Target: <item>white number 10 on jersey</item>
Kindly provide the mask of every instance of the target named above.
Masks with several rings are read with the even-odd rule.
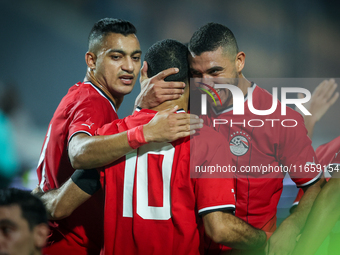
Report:
[[[131,152],[126,155],[126,159],[124,177],[123,204],[123,217],[133,217],[133,191],[135,174],[135,170],[137,171],[136,176],[136,188],[137,214],[144,219],[167,220],[171,218],[171,210],[170,185],[172,168],[175,149],[170,143],[151,143],[143,146],[138,149]],[[148,171],[160,171],[160,169],[149,169],[148,158],[148,154],[163,155],[164,157],[162,163],[163,195],[163,206],[161,207],[149,206],[148,191]],[[138,151],[138,157],[136,156]]]

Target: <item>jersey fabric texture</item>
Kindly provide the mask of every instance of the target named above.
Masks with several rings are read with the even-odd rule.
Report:
[[[202,225],[202,221],[197,215],[219,210],[234,210],[235,206],[233,179],[197,178],[190,178],[190,146],[202,146],[203,152],[191,156],[197,158],[197,164],[213,163],[209,160],[220,160],[218,164],[228,164],[228,157],[223,153],[218,157],[213,149],[209,150],[209,146],[204,146],[204,143],[209,142],[209,132],[215,130],[205,127],[200,130],[202,135],[177,140],[171,143],[151,143],[144,145],[128,154],[101,171],[105,196],[104,237],[104,249],[103,254],[165,254],[199,254],[204,251],[199,246],[200,233],[198,229]],[[151,110],[137,110],[133,115],[105,126],[97,131],[99,135],[108,135],[124,131],[149,122],[154,116],[156,112]]]
[[[228,124],[215,125],[215,129],[225,137],[232,153],[233,163],[237,169],[235,182],[236,204],[236,211],[235,215],[255,227],[270,233],[274,232],[276,228],[276,218],[277,206],[282,192],[285,173],[281,171],[274,171],[269,169],[280,169],[280,165],[288,167],[290,176],[298,187],[311,185],[319,179],[321,173],[305,171],[303,165],[308,164],[319,164],[316,157],[306,130],[302,116],[290,108],[286,107],[286,115],[281,115],[281,104],[278,100],[277,108],[272,114],[263,116],[253,114],[248,107],[248,97],[246,95],[244,105],[244,115],[234,115],[232,106],[218,112],[211,109],[210,115],[203,116],[207,125],[213,126],[213,120],[219,119],[228,120]],[[269,110],[272,105],[273,97],[270,93],[253,83],[252,103],[256,110]],[[210,244],[210,252],[220,249],[225,250],[230,249],[221,245],[217,248]],[[302,165],[302,174],[299,170]]]
[[[92,136],[97,128],[118,118],[113,102],[98,88],[89,82],[79,82],[70,88],[67,94],[61,101],[55,112],[49,125],[41,153],[37,171],[40,186],[43,191],[58,188],[75,172],[70,163],[67,150],[70,139],[77,133],[82,132]],[[103,244],[103,212],[104,200],[102,191],[98,191],[90,200],[86,202],[78,208],[68,217],[64,219],[50,222],[51,235],[48,240],[48,245],[44,250],[44,254],[55,255],[59,255],[63,252],[69,254],[99,254]]]

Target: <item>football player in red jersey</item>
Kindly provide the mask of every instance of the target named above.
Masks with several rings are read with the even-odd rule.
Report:
[[[255,249],[265,245],[266,239],[265,232],[252,227],[231,213],[234,207],[233,179],[203,178],[190,178],[189,162],[195,165],[210,165],[214,164],[225,165],[231,164],[229,152],[222,141],[220,135],[212,129],[205,126],[198,132],[199,136],[193,137],[191,141],[187,138],[181,139],[171,143],[149,143],[133,151],[114,163],[100,170],[100,178],[105,192],[104,241],[104,254],[204,254],[203,246],[200,247],[200,226],[204,225],[207,235],[217,242],[241,249]],[[95,176],[90,176],[89,171],[77,170],[70,180],[65,183],[61,188],[44,194],[43,199],[50,199],[51,205],[47,209],[53,211],[53,204],[65,209],[69,213],[90,196],[98,187]],[[96,131],[101,135],[105,135],[120,132],[127,130],[130,138],[130,145],[135,148],[135,144],[145,144],[145,140],[139,134],[141,125],[152,120],[158,110],[171,107],[176,104],[185,111],[188,107],[189,89],[187,85],[184,93],[178,100],[168,101],[150,110],[137,108],[133,115],[106,125]],[[173,65],[180,68],[179,74],[168,77],[172,80],[188,81],[187,48],[182,44],[173,40],[167,40],[156,43],[149,49],[146,58],[149,63],[148,74],[153,75],[163,68]],[[97,187],[92,189],[88,187]]]
[[[141,51],[135,28],[130,22],[116,19],[106,18],[95,23],[89,35],[89,48],[85,58],[88,68],[84,82],[80,82],[71,87],[66,95],[59,104],[49,125],[41,153],[37,169],[40,190],[46,191],[60,187],[72,174],[76,168],[90,168],[103,166],[112,162],[132,150],[128,143],[126,132],[113,136],[94,136],[95,130],[107,123],[109,123],[118,118],[116,113],[125,95],[131,92],[136,81],[141,65]],[[103,196],[99,192],[79,208],[69,217],[60,221],[50,222],[51,234],[45,252],[52,255],[67,251],[68,254],[98,254],[102,246],[103,240],[102,236]],[[148,141],[170,141],[189,134],[190,115],[180,115],[173,113],[174,110],[161,112],[154,121],[144,126],[143,130]],[[176,72],[174,68],[154,76],[152,82],[164,87],[164,76]],[[170,91],[181,94],[183,89],[183,83],[172,83]],[[192,119],[191,124],[195,123],[199,119]],[[96,223],[88,219],[97,218]],[[162,100],[167,98],[162,93]],[[170,122],[175,127],[171,128]]]
[[[205,123],[213,126],[216,119],[222,119],[229,120],[228,124],[220,125],[215,125],[215,129],[224,135],[230,145],[234,163],[239,170],[262,165],[273,167],[288,166],[298,167],[318,164],[317,160],[305,127],[302,116],[293,110],[286,107],[287,116],[282,116],[280,112],[280,101],[276,110],[268,116],[261,116],[253,114],[248,107],[248,88],[252,88],[252,103],[254,108],[258,110],[266,110],[271,108],[273,100],[272,95],[257,85],[245,79],[242,73],[245,63],[245,53],[239,50],[233,33],[225,26],[215,23],[209,23],[195,32],[189,43],[189,60],[191,73],[194,78],[206,79],[207,83],[215,79],[227,79],[229,84],[237,86],[244,94],[244,115],[233,115],[233,100],[230,90],[221,88],[217,92],[219,97],[215,105],[211,104],[210,115],[206,116]],[[294,247],[296,238],[303,227],[309,211],[315,198],[320,190],[323,180],[319,180],[322,171],[312,173],[302,169],[305,175],[297,174],[291,170],[290,174],[295,183],[307,191],[296,211],[282,223],[276,231],[276,213],[283,186],[282,181],[284,173],[265,172],[265,174],[249,173],[239,173],[235,179],[236,195],[236,215],[253,226],[275,234],[269,239],[267,249],[268,254],[289,254]],[[287,119],[292,119],[296,121],[296,127],[286,127],[272,124],[256,127],[247,124],[249,120],[256,119],[262,121],[269,119],[282,121],[283,117]],[[246,142],[247,146],[243,143],[236,145],[236,138]],[[216,251],[227,250],[227,248],[219,246]]]

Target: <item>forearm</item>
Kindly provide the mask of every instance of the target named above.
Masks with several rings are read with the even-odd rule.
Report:
[[[44,192],[39,188],[37,188],[31,193],[40,198],[45,206],[48,214],[49,219],[54,220],[58,220],[67,217],[77,208],[94,194],[100,187],[99,176],[98,172],[94,169],[85,171],[81,170],[76,170],[70,179],[67,180],[60,188],[51,190]],[[74,183],[73,178],[75,181]]]
[[[58,211],[56,210],[57,206],[57,198],[60,191],[59,189],[50,190],[46,192],[41,191],[41,189],[39,189],[40,191],[32,193],[34,195],[37,197],[39,197],[43,203],[46,209],[48,216],[49,219],[53,220],[63,218],[67,216],[69,216],[65,214],[66,215],[60,215]]]
[[[91,137],[85,134],[78,134],[70,141],[69,146],[69,157],[73,168],[78,169],[88,169],[101,167],[109,164],[120,158],[129,152],[133,150],[130,146],[128,142],[127,136],[127,132],[123,132],[118,134],[103,136],[93,136]]]
[[[78,169],[89,169],[101,167],[110,164],[133,150],[146,143],[153,142],[171,142],[180,138],[195,134],[195,130],[203,127],[203,120],[195,115],[183,113],[179,114],[175,113],[179,106],[174,107],[158,112],[149,122],[144,125],[142,129],[136,128],[136,131],[131,130],[120,133],[102,136],[89,136],[84,133],[78,133],[69,142],[68,154],[73,168]]]
[[[306,220],[315,200],[319,193],[321,189],[322,184],[324,183],[324,179],[323,178],[307,189],[304,190],[304,194],[301,199],[298,205],[295,209],[293,213],[284,220],[281,224],[279,228],[285,226],[285,224],[292,226],[294,226],[295,231],[298,236],[299,233],[303,228],[305,224]]]
[[[323,188],[319,195],[317,197],[312,207],[311,211],[309,215],[303,232],[296,246],[293,254],[314,254],[323,241],[327,236],[330,232],[333,227],[338,220],[340,216],[340,194],[339,189],[340,183],[340,179],[334,178],[329,181]]]
[[[267,238],[265,232],[259,229],[257,229],[248,224],[235,216],[230,218],[230,223],[224,228],[225,232],[223,235],[224,239],[221,243],[229,247],[236,249],[256,249],[264,246]]]
[[[307,134],[310,139],[312,139],[314,128],[314,127],[316,123],[317,122],[313,116],[304,116],[304,120],[305,126],[307,130]]]
[[[207,234],[214,242],[222,244],[235,249],[256,249],[264,246],[266,242],[267,237],[265,232],[259,229],[257,229],[235,216],[229,213],[217,212],[219,213],[223,213],[216,217],[211,213],[203,217],[205,229]]]

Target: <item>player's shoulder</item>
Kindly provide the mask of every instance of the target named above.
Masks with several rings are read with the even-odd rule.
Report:
[[[91,83],[81,82],[79,82],[70,87],[66,95],[64,96],[62,100],[63,102],[74,103],[78,102],[78,101],[86,99],[86,98],[99,96],[99,95],[95,90]]]
[[[328,164],[335,154],[339,152],[340,148],[340,136],[338,136],[338,137],[326,143],[319,146],[318,147],[315,151],[320,163],[324,164]]]
[[[258,86],[257,85],[254,89],[254,94],[257,98],[257,101],[261,104],[261,108],[264,109],[268,109],[272,107],[273,101],[273,96],[270,92],[265,89]],[[277,116],[278,118],[282,118],[286,119],[291,118],[297,120],[302,120],[303,122],[303,117],[300,113],[288,106],[285,106],[286,110],[286,114],[282,116],[282,112],[281,105],[282,105],[281,101],[277,98],[277,105],[276,109],[273,114]]]
[[[326,149],[333,148],[334,151],[336,151],[340,149],[340,136],[338,136],[338,137],[328,142],[321,145],[317,148],[317,150],[324,151]]]
[[[66,97],[64,98],[70,105],[74,105],[78,106],[85,105],[90,106],[93,110],[104,111],[108,110],[113,108],[115,112],[116,110],[115,105],[111,98],[105,94],[102,90],[94,85],[90,82],[78,82],[70,88],[68,93]]]
[[[68,95],[69,94],[70,94],[79,99],[82,98],[102,98],[104,93],[90,82],[79,82],[75,84],[69,89]]]
[[[273,103],[273,96],[270,92],[265,89],[260,87],[256,84],[253,84],[252,86],[253,90],[252,97],[253,106],[258,110],[266,110],[271,108]],[[278,102],[278,106],[279,104],[279,100],[277,100]]]

